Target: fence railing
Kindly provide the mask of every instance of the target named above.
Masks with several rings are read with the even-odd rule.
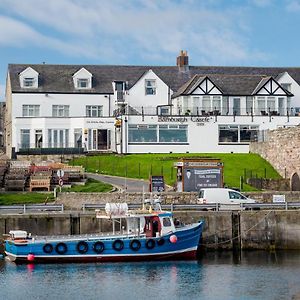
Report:
[[[258,203],[244,204],[246,203],[241,204],[237,203],[238,204],[222,204],[218,203],[202,204],[165,204],[161,205],[163,210],[174,211],[180,211],[184,210],[195,211],[202,211],[213,210],[217,211],[224,210],[249,210],[278,209],[282,209],[286,210],[291,209],[296,209],[300,208],[300,202],[286,202],[284,203]],[[106,204],[83,204],[82,209],[83,211],[99,209],[104,209]],[[127,204],[129,209],[136,209],[141,208],[141,204],[136,203]]]
[[[22,205],[0,205],[0,214],[12,212],[24,213],[36,211],[34,212],[55,212],[59,211],[60,212],[64,212],[64,205],[62,204],[26,204]]]

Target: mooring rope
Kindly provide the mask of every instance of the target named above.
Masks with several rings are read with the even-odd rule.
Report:
[[[214,245],[215,246],[231,242],[234,240],[235,240],[241,237],[241,234],[238,235],[228,240],[222,241],[222,242],[207,244],[209,243],[205,244],[201,244],[201,246],[210,246]],[[272,210],[268,212],[265,216],[254,225],[244,232],[246,234],[254,228],[268,217],[270,213],[275,212]],[[216,235],[215,233],[214,236]]]

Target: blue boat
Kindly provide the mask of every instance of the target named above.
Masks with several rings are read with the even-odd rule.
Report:
[[[70,236],[44,237],[32,236],[25,231],[19,230],[14,230],[10,231],[10,236],[5,242],[5,253],[8,259],[17,263],[41,263],[64,262],[99,262],[138,261],[188,259],[195,259],[201,236],[204,222],[187,225],[175,226],[172,212],[162,211],[159,202],[150,200],[146,206],[139,210],[129,211],[126,203],[111,203],[106,205],[105,212],[98,210],[96,212],[97,218],[107,219],[111,221],[112,227],[112,232],[108,233],[94,234],[82,236]]]

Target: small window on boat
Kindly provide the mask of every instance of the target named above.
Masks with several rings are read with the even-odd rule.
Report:
[[[171,223],[170,218],[165,217],[164,219],[163,217],[163,224],[166,228],[167,227],[171,226]]]

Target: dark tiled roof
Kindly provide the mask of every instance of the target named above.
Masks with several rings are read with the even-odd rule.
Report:
[[[300,68],[267,68],[245,67],[213,67],[215,66],[202,67],[190,66],[188,72],[183,72],[179,70],[177,66],[141,66],[87,65],[73,65],[23,64],[9,64],[8,69],[11,80],[12,92],[30,92],[53,93],[96,93],[113,94],[112,82],[118,80],[127,81],[130,89],[139,79],[144,73],[151,69],[175,92],[197,74],[201,76],[207,76],[226,93],[232,92],[237,95],[245,95],[253,87],[252,92],[258,84],[257,80],[265,76],[273,76],[275,79],[280,73],[287,72],[300,84]],[[74,88],[72,75],[83,67],[88,70],[93,76],[92,89],[80,91]],[[31,67],[39,73],[39,89],[20,88],[19,73],[26,69],[27,67]],[[237,84],[237,79],[241,80],[241,84]],[[218,75],[235,75],[233,76],[216,76]]]

